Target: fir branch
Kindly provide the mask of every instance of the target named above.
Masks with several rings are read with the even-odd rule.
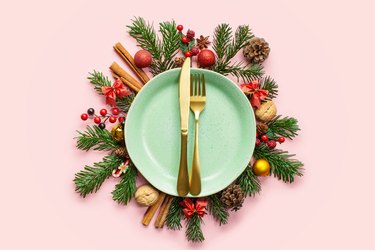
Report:
[[[77,139],[77,143],[76,147],[79,149],[88,151],[88,150],[92,149],[94,150],[105,151],[111,150],[120,146],[120,143],[116,141],[112,138],[111,134],[108,130],[104,129],[100,129],[98,126],[94,125],[93,127],[87,126],[87,130],[84,132],[77,131],[79,135],[76,139]]]
[[[180,38],[179,34],[177,30],[175,21],[174,20],[170,22],[163,22],[159,24],[160,26],[160,33],[161,31],[163,41],[162,46],[162,51],[164,59],[164,62],[167,66],[171,60],[173,63],[173,57],[177,54],[180,44]]]
[[[232,38],[232,28],[227,24],[219,24],[215,29],[213,39],[212,46],[215,52],[216,52],[218,62],[219,61],[224,61],[227,49],[231,42]]]
[[[253,196],[261,191],[261,185],[259,180],[255,174],[253,172],[251,168],[251,166],[247,166],[243,173],[240,176],[237,180],[238,185],[239,185],[246,196]]]
[[[201,223],[203,223],[203,221],[201,217],[196,213],[195,213],[188,219],[187,220],[187,226],[185,235],[188,240],[189,241],[196,242],[200,242],[204,241],[204,238],[203,233],[201,229]]]
[[[263,75],[263,66],[259,64],[255,64],[244,66],[242,62],[238,62],[231,65],[221,65],[223,66],[217,65],[215,69],[213,70],[225,76],[230,74],[236,77],[237,77],[237,82],[240,78],[244,81],[250,81],[258,79]]]
[[[94,89],[101,95],[103,95],[102,91],[102,87],[105,86],[111,86],[112,84],[112,82],[107,78],[109,77],[102,75],[104,74],[95,70],[94,69],[93,73],[89,73],[89,75],[87,78],[90,82],[90,83],[94,85]]]
[[[207,210],[220,225],[223,225],[228,223],[229,214],[227,210],[224,206],[222,202],[220,200],[218,196],[218,194],[214,194],[208,197],[208,203]]]
[[[303,175],[301,171],[303,170],[303,163],[295,159],[290,158],[296,155],[288,154],[288,152],[276,149],[269,149],[266,145],[262,144],[255,148],[253,156],[257,159],[264,158],[269,162],[271,169],[271,173],[280,180],[291,183],[293,182],[295,177]]]
[[[292,139],[299,134],[296,132],[300,130],[297,119],[296,119],[292,117],[287,117],[279,118],[282,116],[277,116],[266,125],[268,125],[267,136],[272,139],[276,139],[281,136],[285,137],[292,140]]]
[[[271,77],[267,76],[261,82],[260,80],[259,88],[262,89],[267,90],[268,92],[267,100],[268,99],[270,100],[276,98],[278,94],[278,86],[276,82]]]
[[[179,204],[182,200],[182,198],[178,197],[174,197],[167,215],[166,220],[166,225],[168,229],[175,230],[179,230],[182,228],[181,221],[181,220],[183,213],[181,205]]]
[[[229,62],[239,51],[241,49],[247,45],[249,40],[253,37],[253,35],[248,25],[242,25],[237,28],[237,29],[235,33],[235,37],[232,41],[232,42],[227,48],[227,54],[225,59]]]
[[[134,195],[136,191],[136,184],[137,170],[133,164],[134,163],[130,163],[127,170],[126,171],[122,176],[121,181],[115,186],[115,190],[112,191],[112,198],[120,204],[124,204],[125,205],[131,200]]]
[[[86,166],[83,170],[75,174],[74,182],[76,186],[75,191],[79,193],[85,199],[86,195],[98,191],[104,181],[111,176],[113,170],[118,167],[122,160],[116,156],[112,155],[109,155],[104,157],[102,162],[94,163],[94,167]]]
[[[135,94],[131,94],[122,98],[118,98],[116,99],[116,103],[117,107],[123,111],[125,114],[128,111],[135,97]]]

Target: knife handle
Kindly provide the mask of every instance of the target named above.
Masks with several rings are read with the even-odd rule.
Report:
[[[180,163],[178,176],[177,185],[177,191],[180,197],[181,196],[185,196],[188,194],[189,190],[189,179],[188,175],[187,146],[188,132],[186,131],[182,131],[181,134],[181,146]]]

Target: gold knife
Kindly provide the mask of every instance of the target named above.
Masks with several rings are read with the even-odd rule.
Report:
[[[189,114],[190,96],[190,59],[188,56],[185,60],[181,70],[179,82],[179,93],[180,115],[181,139],[181,144],[180,163],[177,182],[177,191],[180,196],[186,196],[189,191],[188,163],[187,162],[187,151],[188,129]]]

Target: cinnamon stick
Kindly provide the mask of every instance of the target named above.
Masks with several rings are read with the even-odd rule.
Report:
[[[156,219],[155,224],[155,228],[163,228],[164,224],[165,224],[166,218],[173,200],[173,197],[171,196],[167,196],[167,197],[164,201],[160,208],[159,213]]]
[[[143,218],[142,223],[144,226],[148,226],[152,219],[154,215],[160,206],[163,202],[165,198],[166,194],[161,192],[159,195],[157,202],[153,205],[148,208]]]
[[[135,79],[128,73],[123,69],[115,62],[113,62],[110,67],[110,68],[117,76],[122,77],[128,82],[135,86],[139,89],[140,89],[144,86]]]
[[[124,48],[122,44],[118,42],[114,46],[115,51],[119,54],[121,58],[123,58],[126,63],[127,63],[137,76],[143,83],[147,83],[150,80],[146,73],[135,65],[134,59],[130,53]]]

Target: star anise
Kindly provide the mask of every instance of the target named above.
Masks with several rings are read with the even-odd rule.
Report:
[[[209,43],[210,45],[211,43],[209,40],[209,36],[205,37],[202,35],[199,36],[201,37],[196,39],[197,43],[197,47],[198,45],[199,49],[203,49],[208,47]]]

